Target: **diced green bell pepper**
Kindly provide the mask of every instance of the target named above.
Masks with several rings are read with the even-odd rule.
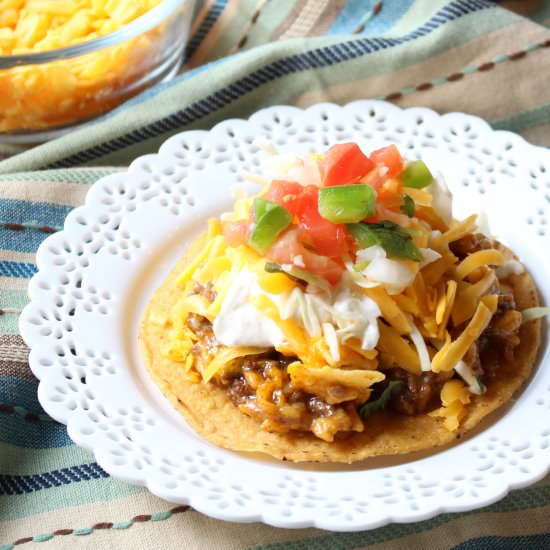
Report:
[[[355,223],[367,218],[374,216],[375,210],[376,192],[369,185],[363,184],[353,184],[351,185],[343,185],[324,187],[319,190],[318,206],[320,215],[324,218],[334,223]]]
[[[249,245],[260,253],[265,253],[276,240],[279,235],[292,223],[292,214],[285,208],[278,203],[273,201],[268,201],[260,198],[256,198],[253,203],[254,221],[250,228],[248,240]]]
[[[401,181],[404,186],[419,189],[430,185],[434,178],[430,171],[424,162],[420,160],[408,162],[402,171],[397,175],[397,179]]]

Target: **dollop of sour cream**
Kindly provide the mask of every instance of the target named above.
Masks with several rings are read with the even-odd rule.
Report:
[[[260,290],[257,284],[255,275],[249,271],[242,271],[233,281],[226,295],[219,313],[213,322],[213,330],[217,340],[224,345],[233,346],[275,347],[283,341],[283,335],[276,323],[258,310],[249,300]]]
[[[338,342],[342,343],[351,338],[355,338],[359,340],[363,349],[374,349],[379,339],[377,319],[382,313],[375,301],[364,295],[346,273],[339,285],[330,293],[316,294],[297,287],[288,292],[276,295],[267,293],[259,287],[255,273],[244,270],[232,282],[220,311],[213,324],[213,329],[217,340],[224,345],[237,346],[276,347],[284,340],[284,336],[275,322],[269,318],[253,304],[254,297],[262,294],[267,296],[278,308],[282,320],[290,319],[307,332],[310,337],[318,337],[327,332],[326,323],[331,324],[334,329],[330,334],[335,334]]]

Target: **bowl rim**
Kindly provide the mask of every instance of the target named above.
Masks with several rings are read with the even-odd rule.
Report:
[[[185,4],[192,3],[192,0],[162,0],[159,4],[129,23],[116,30],[97,38],[74,45],[36,53],[17,55],[0,55],[0,70],[8,69],[20,66],[34,65],[76,57],[116,45],[126,41],[149,30],[172,15]]]

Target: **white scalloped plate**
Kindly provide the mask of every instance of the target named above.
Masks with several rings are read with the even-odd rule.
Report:
[[[332,530],[358,530],[378,527],[388,523],[424,520],[442,512],[464,511],[487,505],[505,496],[509,490],[530,484],[545,476],[550,464],[550,371],[547,350],[540,354],[537,371],[527,388],[499,419],[457,445],[433,453],[339,467],[287,464],[256,456],[236,454],[211,445],[191,431],[147,377],[137,349],[138,323],[146,303],[191,239],[203,229],[207,218],[231,207],[230,186],[241,179],[240,173],[257,171],[262,157],[253,139],[263,135],[282,151],[320,151],[336,141],[357,140],[367,151],[395,141],[409,158],[423,157],[433,169],[442,171],[456,196],[456,216],[485,208],[495,234],[517,252],[534,276],[546,303],[550,297],[548,217],[550,185],[550,152],[530,145],[513,133],[492,131],[480,118],[456,113],[440,116],[429,109],[400,109],[382,101],[358,101],[343,107],[324,103],[305,110],[280,106],[259,111],[248,120],[227,120],[209,131],[184,132],[169,139],[156,155],[141,156],[125,171],[100,179],[88,193],[85,205],[69,213],[63,231],[46,239],[37,252],[38,271],[28,286],[31,300],[20,317],[20,332],[31,349],[30,366],[40,381],[38,396],[47,414],[68,425],[69,436],[78,444],[93,451],[100,465],[114,477],[144,486],[166,500],[188,504],[211,517],[240,522],[262,521],[280,527],[314,526]]]

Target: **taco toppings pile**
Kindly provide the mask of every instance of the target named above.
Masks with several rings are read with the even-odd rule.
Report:
[[[435,178],[423,160],[405,161],[394,144],[366,155],[355,142],[332,145],[325,153],[302,156],[269,152],[262,175],[249,177],[261,186],[252,198],[239,189],[233,211],[212,220],[150,302],[141,330],[141,341],[149,371],[164,392],[198,432],[215,443],[237,450],[259,451],[290,460],[352,461],[373,455],[402,453],[443,444],[476,425],[483,417],[510,398],[530,374],[539,342],[538,297],[533,281],[511,251],[490,236],[486,222],[474,214],[460,222],[452,217],[452,198],[441,177]]]

